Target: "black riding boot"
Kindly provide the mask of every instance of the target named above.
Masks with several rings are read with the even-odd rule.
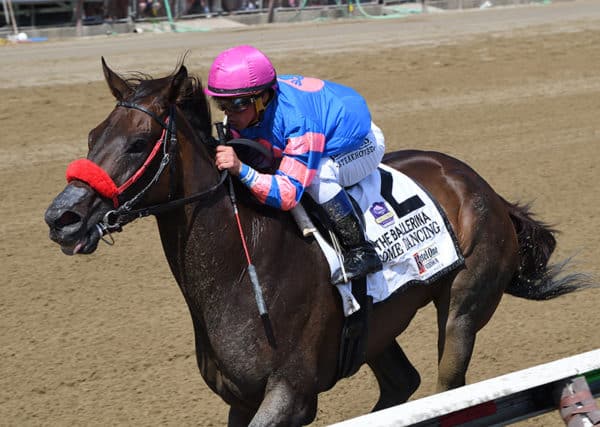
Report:
[[[339,240],[341,245],[344,250],[344,267],[347,280],[350,281],[381,270],[382,268],[382,263],[373,246],[366,238],[362,227],[357,217],[350,200],[345,190],[342,190],[332,199],[322,204],[321,206],[327,215],[332,228]],[[340,268],[333,275],[332,280],[333,284],[338,284],[345,283],[344,276]]]

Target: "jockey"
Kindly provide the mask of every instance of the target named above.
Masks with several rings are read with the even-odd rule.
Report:
[[[385,150],[383,133],[371,120],[371,116],[364,98],[352,89],[333,82],[296,75],[277,75],[271,62],[266,55],[256,48],[246,45],[228,49],[219,54],[210,68],[206,93],[212,97],[219,109],[225,113],[233,135],[257,141],[268,148],[279,162],[277,170],[272,174],[259,172],[257,165],[243,163],[231,146],[217,146],[216,165],[221,170],[226,169],[244,183],[260,202],[284,210],[290,210],[298,203],[305,191],[321,206],[344,251],[344,265],[347,279],[351,280],[381,270],[382,264],[372,244],[367,240],[349,197],[344,188],[355,184],[373,172],[381,161]],[[345,281],[341,269],[333,273],[333,283],[337,284]]]

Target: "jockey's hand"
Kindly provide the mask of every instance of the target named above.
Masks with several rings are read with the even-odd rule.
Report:
[[[218,169],[221,170],[227,169],[229,173],[235,176],[238,176],[241,170],[242,164],[235,152],[233,148],[229,146],[220,145],[216,147],[216,154],[215,163]]]

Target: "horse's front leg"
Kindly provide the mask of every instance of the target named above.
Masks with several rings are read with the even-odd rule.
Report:
[[[228,420],[228,427],[245,427],[249,425],[256,411],[248,411],[248,410],[231,406],[229,411]]]
[[[264,398],[258,410],[250,422],[249,426],[253,427],[276,426],[301,426],[306,425],[313,421],[316,416],[317,404],[317,392],[311,391],[314,387],[310,386],[293,385],[288,381],[282,378],[271,378],[268,382]]]

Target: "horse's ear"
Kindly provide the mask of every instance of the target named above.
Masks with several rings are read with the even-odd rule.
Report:
[[[130,86],[117,74],[110,69],[106,63],[104,57],[101,58],[102,62],[103,72],[107,83],[113,95],[118,101],[122,101],[131,91]]]
[[[188,72],[186,67],[182,64],[177,71],[173,76],[171,80],[170,91],[168,97],[170,103],[176,103],[178,98],[180,94],[181,88],[183,84],[188,78]]]

